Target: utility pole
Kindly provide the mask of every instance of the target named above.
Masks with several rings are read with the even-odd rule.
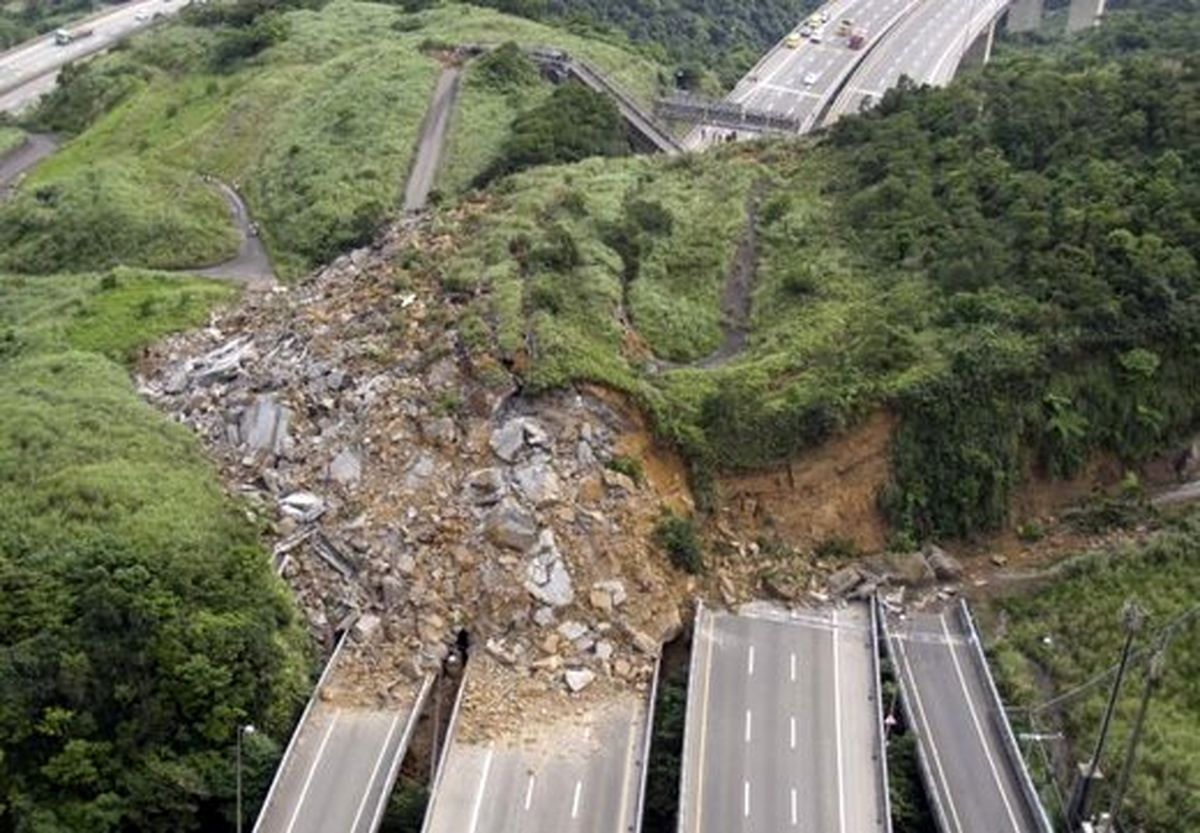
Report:
[[[1149,661],[1147,668],[1146,682],[1133,730],[1130,737],[1118,785],[1112,801],[1108,819],[1102,833],[1114,833],[1118,816],[1131,780],[1132,772],[1151,698],[1161,679],[1165,663],[1166,649],[1165,644],[1159,646]]]
[[[1072,793],[1067,812],[1068,827],[1069,831],[1080,831],[1090,815],[1091,792],[1094,782],[1100,777],[1099,766],[1132,650],[1133,641],[1144,625],[1145,613],[1135,599],[1129,599],[1122,608],[1122,620],[1126,635],[1116,676],[1102,721],[1100,732],[1095,749],[1090,760],[1081,767],[1081,773]]]

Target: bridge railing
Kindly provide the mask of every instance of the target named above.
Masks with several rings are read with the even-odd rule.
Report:
[[[1000,734],[1005,753],[1013,770],[1016,774],[1025,801],[1035,816],[1039,829],[1043,833],[1053,833],[1053,828],[1033,782],[1023,756],[1020,751],[1011,725],[982,647],[982,642],[973,616],[965,600],[960,598],[958,614],[969,638],[977,664],[987,684],[994,721]]]
[[[895,639],[890,633],[886,613],[879,616],[887,654],[901,692],[900,701],[907,729],[918,736],[917,751],[918,768],[933,810],[938,829],[942,831],[954,830],[942,801],[939,781],[935,779],[932,767],[925,752],[925,744],[921,742],[920,735],[927,728],[918,722],[916,710],[913,704],[914,693],[908,684],[906,663],[901,660]]]
[[[876,754],[880,763],[876,769],[880,779],[879,785],[883,830],[887,833],[892,833],[892,822],[885,727],[883,721],[882,684],[879,643],[881,617],[878,611],[878,600],[873,596],[870,605],[871,650],[873,683],[873,694],[875,701],[877,742]]]
[[[322,672],[304,709],[294,728],[261,807],[252,832],[257,833],[274,796],[303,729],[315,705],[319,701],[321,692],[333,671],[349,636],[351,629],[348,625],[343,631],[325,667]]]

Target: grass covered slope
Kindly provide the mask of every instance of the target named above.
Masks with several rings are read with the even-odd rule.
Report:
[[[233,764],[230,752],[237,723],[255,721],[264,731],[248,749],[250,793],[257,794],[287,733],[294,708],[308,687],[303,638],[291,603],[259,543],[257,528],[224,492],[192,436],[142,403],[120,361],[163,332],[201,323],[212,303],[231,297],[229,287],[118,270],[103,275],[0,278],[0,596],[0,828],[16,830],[212,830],[232,825]]]
[[[1193,514],[1142,545],[1128,546],[1115,552],[1086,555],[1072,562],[1064,577],[1032,595],[1002,601],[1008,629],[996,652],[1001,674],[1021,703],[1032,705],[1088,682],[1117,662],[1123,639],[1121,607],[1129,597],[1136,597],[1149,614],[1137,647],[1146,653],[1131,666],[1102,767],[1109,785],[1098,796],[1098,806],[1107,811],[1143,688],[1146,657],[1154,650],[1153,636],[1188,611],[1194,612],[1189,625],[1179,630],[1165,655],[1164,676],[1152,702],[1130,792],[1120,820],[1125,827],[1155,833],[1200,829],[1200,696],[1195,683],[1200,677],[1200,617],[1194,615],[1200,592],[1200,517]],[[1112,679],[1108,679],[1064,705],[1061,728],[1074,743],[1076,761],[1085,760],[1093,747]],[[1055,716],[1042,713],[1039,725],[1045,731]]]
[[[1192,51],[1178,49],[1178,20],[1113,17],[1110,27],[1133,26],[1141,33],[1135,45],[1113,48],[1110,34],[1052,54],[1017,52],[949,90],[898,89],[869,115],[846,120],[815,143],[772,143],[671,160],[632,160],[535,171],[505,181],[471,210],[453,215],[461,247],[437,265],[449,290],[473,296],[472,342],[480,354],[493,350],[537,388],[587,379],[634,393],[701,473],[767,467],[822,442],[875,409],[891,409],[902,417],[893,447],[893,485],[881,498],[897,528],[913,537],[962,536],[1004,525],[1015,488],[1034,470],[1053,477],[1071,476],[1098,453],[1136,462],[1188,434],[1200,415],[1195,334],[1200,331],[1200,132],[1200,27],[1191,24]],[[755,203],[749,331],[742,351],[722,362],[704,362],[730,329],[729,290],[750,220]],[[1148,33],[1167,30],[1162,47]]]
[[[164,170],[192,191],[207,194],[196,174],[211,174],[238,186],[263,229],[263,238],[284,275],[295,276],[351,246],[365,242],[398,202],[438,70],[441,45],[518,43],[562,47],[612,72],[626,86],[649,98],[657,83],[657,66],[619,49],[528,21],[465,5],[448,4],[410,15],[395,6],[339,0],[319,8],[270,11],[245,27],[208,20],[208,26],[178,24],[134,41],[132,46],[77,69],[68,83],[53,95],[39,117],[43,126],[80,134],[31,177],[25,192],[51,185],[94,206],[97,215],[135,216],[140,211],[168,211],[164,188],[143,188],[140,202],[116,183],[133,178],[158,178]],[[483,138],[479,151],[458,155],[443,190],[465,187],[489,164],[496,139]],[[504,107],[519,103],[467,96],[455,119],[468,126],[485,123],[503,128]],[[174,247],[178,261],[190,258],[229,231],[229,216],[196,215],[191,249]],[[117,246],[117,259],[127,263],[163,265],[144,241],[131,237]],[[101,159],[99,198],[89,201],[80,177]],[[24,255],[10,259],[9,268],[46,269],[45,263],[26,265]],[[451,149],[462,150],[477,140],[459,131]],[[37,250],[36,242],[22,233],[13,242]],[[53,268],[75,267],[59,261]]]

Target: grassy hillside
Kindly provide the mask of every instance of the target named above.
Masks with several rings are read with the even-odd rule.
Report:
[[[64,226],[94,226],[107,215],[128,220],[129,233],[110,235],[112,261],[178,267],[216,260],[228,249],[230,225],[197,175],[210,173],[239,186],[263,229],[264,239],[284,274],[294,276],[366,239],[395,206],[402,191],[418,132],[439,68],[437,53],[441,45],[514,41],[563,47],[610,71],[625,86],[648,98],[658,81],[655,65],[620,49],[524,20],[453,3],[411,15],[394,6],[338,0],[319,10],[292,10],[270,17],[269,44],[248,58],[234,58],[254,27],[176,25],[135,40],[133,46],[77,69],[37,117],[43,126],[80,134],[28,181],[26,194],[52,186],[64,201],[91,206],[90,216],[65,218]],[[498,131],[477,134],[470,129],[478,125],[503,129],[509,106],[530,103],[475,95],[471,84],[456,121],[454,165],[442,186],[452,191],[472,181],[490,161]],[[84,267],[85,257],[46,256],[37,232],[16,231],[6,268],[37,271]],[[190,227],[171,226],[169,214],[179,199],[205,209],[189,211]],[[154,239],[150,213],[186,245]],[[0,210],[0,224],[7,226],[29,211],[27,205]],[[142,188],[123,188],[130,180],[142,180]],[[66,237],[83,231],[59,230]]]
[[[0,126],[0,157],[20,146],[24,140],[24,132],[14,127]]]
[[[1190,28],[1193,50],[1177,49],[1181,31],[1175,19],[1122,21],[1118,15],[1105,34],[1061,54],[1017,53],[949,90],[897,89],[870,116],[848,119],[817,140],[727,149],[696,158],[599,162],[531,172],[504,183],[472,210],[452,215],[461,246],[437,267],[448,289],[471,299],[469,338],[478,354],[495,353],[537,388],[590,379],[633,393],[654,416],[660,431],[687,452],[698,473],[769,466],[822,441],[878,408],[892,409],[902,417],[893,452],[894,485],[881,497],[898,530],[913,537],[968,535],[1005,524],[1011,496],[1029,470],[1069,477],[1097,452],[1137,461],[1187,434],[1200,415],[1200,395],[1189,381],[1200,368],[1193,349],[1200,276],[1197,90],[1200,26]],[[713,363],[738,316],[727,301],[750,224],[755,232],[748,334],[743,352]],[[1122,25],[1144,32],[1132,45],[1110,34]]]
[[[265,730],[248,749],[250,794],[260,795],[308,684],[303,635],[292,605],[242,507],[226,497],[193,437],[139,400],[123,364],[143,344],[172,330],[201,323],[211,305],[233,297],[228,286],[119,269],[103,274],[0,278],[0,559],[0,828],[8,830],[211,830],[231,826],[233,775],[230,753],[236,723],[252,721]]]
[[[1029,597],[1008,599],[999,604],[1007,618],[1007,633],[994,652],[1009,691],[1019,701],[1031,706],[1088,681],[1117,662],[1122,641],[1121,607],[1128,598],[1136,597],[1149,614],[1138,648],[1150,652],[1154,634],[1189,610],[1194,611],[1200,594],[1200,516],[1192,514],[1145,545],[1127,547],[1116,552],[1085,555],[1072,562],[1066,577]],[[1200,678],[1200,617],[1193,617],[1191,625],[1179,631],[1165,656],[1165,675],[1152,703],[1131,791],[1121,820],[1128,828],[1160,833],[1197,829],[1200,824],[1200,696],[1194,683]],[[1065,705],[1061,727],[1072,740],[1076,762],[1085,759],[1093,747],[1108,693],[1108,684],[1094,687]],[[1103,764],[1110,785],[1116,781],[1143,686],[1145,658],[1132,665]],[[1042,713],[1038,727],[1050,731],[1055,715]],[[1110,793],[1103,789],[1098,799],[1103,810],[1109,808]]]

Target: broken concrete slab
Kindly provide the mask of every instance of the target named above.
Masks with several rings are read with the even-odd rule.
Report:
[[[358,485],[362,477],[362,465],[361,456],[350,449],[343,449],[331,462],[328,469],[328,474],[331,479],[344,487],[351,488]]]

